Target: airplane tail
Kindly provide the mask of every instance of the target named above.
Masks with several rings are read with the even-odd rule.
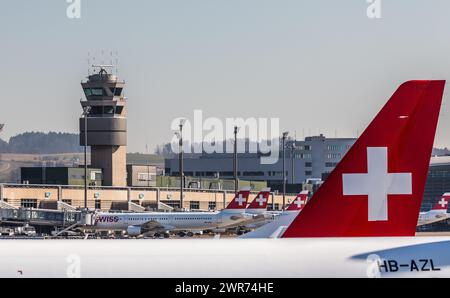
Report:
[[[250,193],[250,187],[244,187],[239,190],[239,191],[225,209],[226,210],[242,210],[246,209],[247,205],[247,201]]]
[[[414,236],[423,194],[444,89],[445,81],[410,81],[401,85],[355,143],[316,193],[284,233],[282,237],[343,237]]]
[[[255,199],[251,202],[247,208],[247,213],[262,213],[267,210],[267,206],[270,194],[270,188],[267,188],[262,190],[256,195]]]
[[[450,193],[444,193],[439,201],[433,206],[432,210],[445,210],[445,212],[448,208],[449,203],[450,199]]]
[[[307,203],[309,191],[305,190],[306,191],[301,191],[296,197],[290,204],[286,209],[285,211],[301,211]]]
[[[274,218],[274,220],[260,227],[255,230],[245,234],[238,238],[280,238],[305,205],[307,201],[309,192],[307,191],[301,191],[285,210]]]

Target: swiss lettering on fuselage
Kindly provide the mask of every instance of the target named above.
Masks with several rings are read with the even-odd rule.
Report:
[[[96,217],[96,223],[115,223],[119,222],[119,217],[117,216],[110,216],[104,215],[100,215]]]

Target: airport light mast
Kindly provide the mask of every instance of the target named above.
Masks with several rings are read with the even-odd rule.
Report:
[[[288,135],[288,132],[283,132],[282,137],[282,158],[283,178],[283,202],[282,209],[284,209],[285,205],[286,184],[286,182],[285,159],[286,139]]]
[[[83,112],[82,116],[84,117],[84,126],[85,130],[84,137],[84,208],[86,211],[88,210],[87,201],[88,194],[87,193],[87,144],[87,137],[88,133],[87,126],[87,118],[91,108],[90,106],[83,106]]]
[[[186,120],[187,119],[181,119],[179,125],[179,132],[175,132],[179,140],[179,167],[180,187],[180,205],[181,209],[183,209],[184,197],[184,172],[183,151],[183,137],[182,133],[184,124]]]
[[[239,193],[238,192],[238,174],[237,169],[238,165],[237,156],[237,134],[239,130],[239,129],[236,125],[234,128],[234,147],[233,166],[234,178],[235,190],[235,194]]]
[[[295,148],[296,150],[295,140],[294,140],[291,146],[291,171],[292,171],[291,176],[292,182],[290,183],[294,184],[295,176]]]
[[[0,124],[0,133],[3,131],[5,124]],[[0,153],[0,160],[2,159],[1,156],[2,157]]]

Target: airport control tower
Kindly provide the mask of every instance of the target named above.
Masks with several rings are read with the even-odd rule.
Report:
[[[93,66],[99,69],[98,73],[93,74],[88,76],[88,80],[81,83],[83,89],[86,97],[85,101],[80,102],[87,116],[87,145],[91,147],[91,166],[95,168],[101,168],[103,172],[102,186],[126,186],[126,156],[127,134],[126,100],[123,94],[123,89],[126,82],[118,81],[118,76],[108,73],[106,69],[110,66],[103,65],[101,66]],[[82,115],[79,122],[80,130],[80,145],[85,146],[85,120]]]

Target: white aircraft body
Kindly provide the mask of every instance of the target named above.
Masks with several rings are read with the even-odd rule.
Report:
[[[420,212],[418,222],[418,226],[439,222],[445,220],[449,218],[449,215],[447,211],[448,209],[448,204],[450,200],[450,193],[444,193],[439,201],[434,205],[432,209],[426,212]]]
[[[137,236],[146,233],[150,234],[161,233],[166,233],[170,231],[186,231],[193,232],[216,229],[224,229],[243,225],[248,222],[252,222],[257,216],[244,213],[250,190],[246,188],[239,191],[226,208],[219,212],[156,212],[134,213],[110,213],[100,212],[95,215],[95,223],[93,228],[97,230],[119,230],[126,231],[129,236]]]
[[[306,205],[284,232],[281,239],[203,239],[123,240],[51,241],[47,240],[5,241],[0,246],[0,273],[1,277],[181,277],[254,278],[293,277],[450,277],[450,237],[414,237],[419,214],[444,87],[446,81],[410,81],[401,85]]]
[[[246,213],[251,214],[258,215],[259,220],[255,220],[246,224],[241,226],[245,229],[255,229],[265,225],[273,220],[282,212],[278,211],[267,211],[268,202],[270,194],[270,188],[266,188],[261,190],[256,196],[252,202],[247,206]]]
[[[284,232],[287,228],[293,221],[301,211],[306,204],[308,199],[309,191],[301,191],[296,197],[283,212],[279,213],[275,218],[264,225],[259,227],[253,231],[247,233],[239,237],[244,239],[257,238],[280,238]]]
[[[0,277],[128,277],[143,278],[147,277],[164,278],[253,278],[298,277],[450,277],[450,237],[400,237],[398,238],[358,238],[248,239],[172,239],[150,240],[22,240],[4,241],[0,247],[1,255],[6,256],[1,260]]]

